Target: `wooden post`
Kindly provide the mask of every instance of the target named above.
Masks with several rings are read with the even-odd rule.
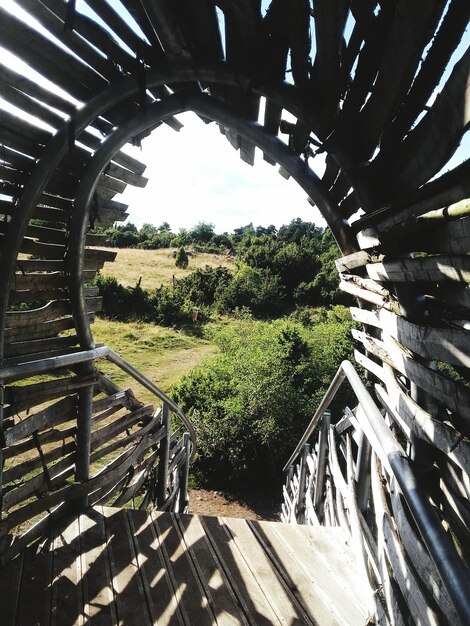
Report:
[[[307,462],[307,457],[310,452],[310,445],[306,443],[303,448],[300,467],[299,485],[297,499],[297,523],[301,524],[305,524],[305,512],[306,490]]]
[[[77,429],[76,446],[75,469],[75,478],[76,482],[86,482],[90,477],[90,458],[91,436],[91,427],[93,396],[93,386],[88,386],[78,391],[77,412]],[[88,504],[88,494],[77,500],[77,505],[85,508]],[[82,369],[85,373],[89,373],[95,368],[90,364],[85,364]]]
[[[185,432],[183,438],[183,445],[185,449],[185,461],[181,469],[180,476],[179,510],[180,513],[186,513],[189,502],[188,493],[189,463],[190,465],[190,454],[191,440],[189,432]]]
[[[325,483],[328,442],[328,434],[331,418],[331,412],[328,410],[323,413],[321,429],[319,436],[317,470],[315,480],[314,503],[314,510],[320,520],[321,518],[321,509],[323,498],[323,492]]]
[[[160,443],[160,450],[157,483],[157,507],[161,507],[166,500],[167,496],[168,470],[171,429],[171,413],[167,404],[163,402],[162,407],[161,422],[165,429],[165,434]]]
[[[367,510],[369,498],[371,479],[370,471],[371,457],[371,451],[372,449],[370,443],[362,430],[361,429],[360,437],[356,469],[357,495],[357,503],[360,511],[364,514]],[[360,405],[357,410],[361,410]]]

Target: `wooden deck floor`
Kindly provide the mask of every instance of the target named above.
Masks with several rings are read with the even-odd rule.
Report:
[[[96,507],[87,513],[57,529],[40,550],[28,550],[0,572],[0,623],[4,626],[64,626],[89,624],[103,626],[144,626],[151,625],[232,626],[240,624],[299,626],[303,624],[365,626],[366,616],[354,560],[341,530],[295,526],[268,522],[258,522],[227,518],[187,516]]]

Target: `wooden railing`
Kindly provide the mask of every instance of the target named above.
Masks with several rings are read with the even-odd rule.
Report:
[[[135,507],[185,512],[188,504],[187,489],[189,465],[196,448],[195,432],[190,420],[172,400],[148,379],[108,347],[101,346],[96,349],[0,368],[0,386],[2,393],[3,432],[1,478],[0,558],[4,562],[43,533],[48,524],[71,509],[102,503],[120,506],[132,501]],[[161,403],[160,407],[142,404],[130,389],[121,389],[94,367],[94,360],[105,358],[126,372],[155,395]],[[172,430],[172,415],[176,416],[186,432],[180,436],[177,430]]]
[[[370,585],[370,609],[379,623],[409,623],[410,618],[417,624],[470,624],[470,574],[459,554],[457,538],[447,535],[431,493],[427,493],[415,475],[412,463],[399,443],[399,439],[405,440],[399,426],[387,412],[382,415],[351,363],[344,361],[330,387],[284,470],[287,474],[282,511],[283,522],[342,526],[350,531],[358,557],[360,570]],[[360,404],[353,410],[345,409],[342,418],[334,419],[327,410],[339,388],[345,381],[349,382]]]

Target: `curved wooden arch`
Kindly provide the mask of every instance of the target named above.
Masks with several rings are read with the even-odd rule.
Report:
[[[317,175],[298,157],[293,154],[281,141],[269,134],[258,124],[241,119],[226,106],[206,96],[190,93],[182,95],[174,95],[146,108],[144,112],[107,137],[94,156],[80,184],[76,195],[67,254],[69,260],[68,271],[71,282],[71,300],[78,335],[82,349],[93,349],[94,345],[87,316],[82,281],[85,238],[89,207],[96,189],[99,177],[114,154],[119,150],[134,136],[146,131],[165,119],[189,110],[231,129],[252,142],[282,166],[297,182],[315,202],[331,229],[343,253],[352,253],[355,249],[354,241],[348,224],[335,213],[332,202]]]
[[[9,286],[14,272],[14,264],[28,223],[33,209],[61,160],[65,156],[70,144],[70,121],[66,121],[45,149],[33,171],[18,202],[18,208],[9,224],[6,240],[1,252],[0,260],[4,269],[0,277],[0,338],[0,360],[3,353],[3,332],[8,301]],[[191,65],[183,64],[164,68],[150,73],[146,78],[146,83],[149,88],[173,82],[190,82],[205,81],[217,84],[228,85],[249,89],[249,82],[247,78],[226,70],[223,66],[197,68]],[[139,92],[139,87],[132,77],[126,77],[109,86],[78,111],[73,121],[74,138],[78,139],[87,126],[104,114],[110,107],[127,100],[131,101]],[[294,88],[286,84],[280,89],[258,87],[253,90],[297,116],[304,124],[311,124],[311,119]],[[334,235],[343,253],[352,253],[355,249],[354,239],[346,220],[329,208],[321,199],[319,207]],[[286,169],[299,179],[303,179],[302,167],[308,168],[299,158],[291,153],[290,158],[291,162]],[[317,194],[314,188],[310,188],[311,197],[315,198]],[[236,122],[234,115],[232,123]]]

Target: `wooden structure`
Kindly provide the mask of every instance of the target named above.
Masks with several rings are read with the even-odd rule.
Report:
[[[0,213],[3,218],[0,242],[0,429],[2,434],[0,546],[5,559],[45,528],[40,525],[23,540],[12,544],[11,533],[30,519],[68,503],[101,502],[115,489],[114,500],[134,495],[147,478],[157,475],[157,456],[167,460],[171,442],[162,448],[159,417],[98,374],[94,360],[102,355],[95,346],[90,325],[101,301],[90,281],[110,253],[95,249],[100,239],[86,233],[90,225],[124,219],[126,207],[113,198],[128,185],[145,185],[144,166],[121,150],[127,142],[136,142],[163,123],[180,130],[177,114],[191,109],[207,122],[215,122],[244,161],[253,165],[256,147],[285,176],[292,176],[324,215],[344,256],[338,263],[342,288],[359,302],[351,314],[358,321],[356,361],[367,373],[388,430],[395,432],[401,447],[398,456],[410,461],[421,493],[456,547],[461,575],[453,578],[451,609],[441,607],[440,579],[415,571],[416,545],[423,563],[430,559],[427,545],[421,542],[385,465],[371,490],[383,490],[380,532],[377,567],[383,569],[394,595],[381,619],[386,623],[429,623],[460,612],[462,623],[470,621],[466,567],[470,542],[469,423],[469,227],[470,160],[449,164],[470,123],[469,92],[470,51],[460,45],[470,18],[468,0],[273,0],[268,8],[259,0],[15,0],[0,7],[0,45],[38,73],[24,76],[21,65],[0,61]],[[403,563],[417,578],[413,589],[432,588],[424,593],[425,604],[434,593],[432,611],[411,611],[412,601],[395,577]],[[355,447],[348,456],[349,427],[333,436],[341,437],[353,487]],[[341,501],[331,486],[327,499],[332,523],[341,517]],[[327,166],[320,178],[309,165],[322,154]],[[111,462],[104,473],[89,466],[101,456]],[[327,486],[337,472],[331,445]],[[362,516],[371,493],[361,482]],[[62,368],[60,379],[34,378]],[[118,406],[122,411],[119,420],[103,422]],[[395,560],[391,548],[407,543]],[[169,494],[166,482],[160,482],[160,496]],[[107,458],[112,450],[124,450],[115,460]]]
[[[95,507],[77,517],[64,522],[50,533],[48,543],[38,556],[33,549],[25,551],[22,556],[9,564],[0,579],[3,623],[25,626],[52,624],[153,625],[221,626],[301,624],[307,626],[340,626],[363,626],[367,618],[360,581],[355,572],[354,556],[348,544],[348,534],[341,529],[326,529],[233,519]],[[309,551],[298,552],[308,544]]]

